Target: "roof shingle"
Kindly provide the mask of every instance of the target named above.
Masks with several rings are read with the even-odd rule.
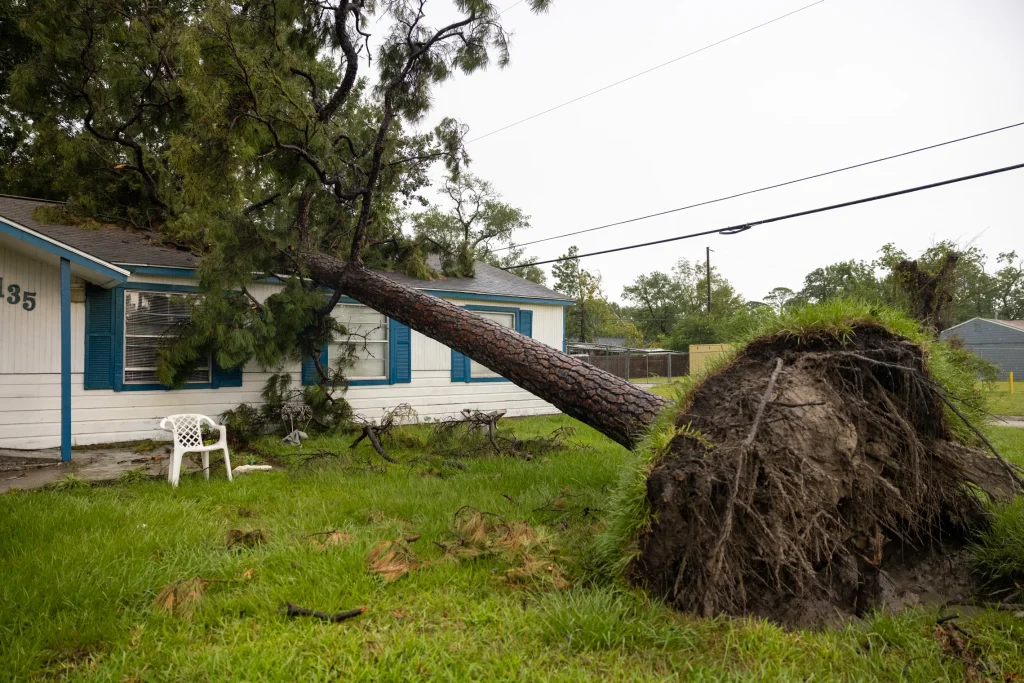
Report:
[[[0,195],[0,218],[6,218],[24,227],[104,261],[119,265],[144,265],[183,268],[195,268],[199,259],[190,253],[157,244],[142,235],[111,226],[94,229],[73,226],[41,223],[35,219],[34,212],[38,207],[58,205],[53,202]]]

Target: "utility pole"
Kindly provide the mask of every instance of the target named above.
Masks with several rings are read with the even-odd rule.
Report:
[[[712,250],[708,246],[706,249],[706,264],[707,286],[707,315],[711,316],[711,304],[712,298],[710,260],[710,254]]]

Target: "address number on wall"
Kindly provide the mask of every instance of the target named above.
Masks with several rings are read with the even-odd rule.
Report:
[[[35,309],[36,305],[36,292],[24,291],[18,284],[8,284],[5,289],[3,277],[0,277],[0,295],[8,305],[20,305],[25,311],[31,311]]]

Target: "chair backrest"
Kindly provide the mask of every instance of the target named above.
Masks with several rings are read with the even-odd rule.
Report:
[[[185,448],[191,448],[203,446],[203,441],[201,425],[201,421],[213,422],[207,416],[196,414],[181,414],[167,417],[161,422],[161,426],[165,428],[166,423],[170,422],[175,445]]]

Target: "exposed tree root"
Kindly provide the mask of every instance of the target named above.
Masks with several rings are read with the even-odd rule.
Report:
[[[651,527],[640,539],[641,556],[634,567],[634,577],[679,608],[701,614],[758,614],[786,624],[820,624],[880,607],[914,603],[914,590],[929,582],[950,583],[950,593],[963,588],[965,572],[950,572],[945,560],[951,545],[962,546],[970,534],[988,524],[980,494],[1003,500],[1020,489],[1018,471],[1001,459],[953,441],[943,417],[947,399],[926,373],[922,349],[877,327],[864,326],[845,347],[829,337],[798,341],[780,337],[756,341],[730,364],[702,384],[676,418],[677,433],[649,475],[647,497],[653,513]]]

